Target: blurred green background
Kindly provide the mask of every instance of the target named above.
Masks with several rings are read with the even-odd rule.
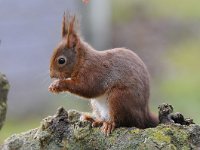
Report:
[[[44,55],[44,57],[38,58],[41,64],[45,64],[44,69],[48,70],[48,65],[51,53],[56,44],[60,38],[60,30],[61,20],[64,10],[68,9],[79,14],[81,24],[80,28],[84,38],[96,48],[101,49],[115,47],[126,47],[135,51],[146,63],[151,75],[151,98],[150,103],[152,111],[156,113],[158,105],[164,102],[172,104],[176,112],[181,112],[187,117],[193,118],[195,123],[200,124],[200,58],[200,0],[166,0],[162,1],[158,0],[127,0],[123,1],[119,0],[106,1],[102,0],[99,4],[98,0],[92,0],[88,5],[84,5],[81,0],[71,1],[63,0],[59,2],[49,1],[45,1],[44,5],[54,8],[49,15],[47,10],[46,15],[50,17],[47,20],[43,14],[46,24],[52,24],[51,29],[41,23],[39,26],[45,26],[41,30],[47,30],[42,36],[40,30],[35,35],[36,40],[30,42],[38,43],[37,37],[44,36],[55,37],[45,42],[50,44],[42,44],[38,46],[45,50],[39,54]],[[0,132],[0,143],[12,134],[22,132],[39,126],[41,119],[56,112],[56,107],[63,106],[67,109],[76,109],[80,111],[90,111],[89,102],[73,95],[66,94],[54,95],[48,93],[47,89],[50,82],[48,75],[38,75],[38,71],[42,72],[41,70],[33,68],[33,72],[26,71],[26,77],[34,80],[29,84],[30,91],[22,90],[21,95],[17,95],[21,86],[26,88],[28,81],[23,79],[20,83],[15,82],[20,78],[15,79],[17,72],[19,77],[24,76],[23,69],[18,68],[16,75],[12,70],[12,66],[3,67],[8,60],[4,58],[3,51],[0,55],[0,68],[4,68],[1,71],[6,74],[10,80],[11,88],[8,103],[8,112],[7,119],[2,130]],[[5,30],[5,23],[10,24],[9,19],[0,15],[2,21],[0,23],[1,30]],[[17,6],[21,11],[28,6],[20,7],[20,3],[25,2],[21,0]],[[1,0],[0,7],[4,7],[5,1]],[[3,44],[4,40],[2,40],[2,48],[0,44],[0,50],[4,49]],[[34,3],[40,4],[40,1],[34,1]],[[34,81],[38,84],[30,85]],[[31,33],[36,32],[32,29]],[[31,14],[28,18],[31,20]],[[16,42],[15,45],[21,45]],[[20,15],[25,16],[22,12]],[[34,75],[33,79],[30,74]],[[3,38],[3,33],[0,38]],[[39,90],[33,91],[39,88]],[[37,55],[32,56],[37,57]]]

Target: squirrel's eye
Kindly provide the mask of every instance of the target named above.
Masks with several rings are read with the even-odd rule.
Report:
[[[61,65],[61,66],[66,64],[66,57],[64,56],[59,56],[57,60],[58,64]]]

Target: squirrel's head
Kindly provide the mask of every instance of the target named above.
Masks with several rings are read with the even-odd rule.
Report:
[[[62,28],[62,40],[54,51],[50,62],[50,77],[53,78],[63,79],[70,78],[73,71],[74,67],[76,63],[77,55],[77,46],[79,42],[79,39],[77,34],[75,30],[76,19],[75,16],[69,16],[71,15],[66,16],[65,13],[63,17]]]

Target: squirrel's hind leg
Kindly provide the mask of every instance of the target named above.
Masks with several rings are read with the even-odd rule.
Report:
[[[82,114],[80,118],[81,121],[88,121],[92,123],[95,121],[94,118],[89,115],[85,114]]]
[[[81,115],[81,116],[80,120],[84,121],[88,121],[92,123],[92,127],[99,127],[103,125],[103,121],[101,120],[95,119],[91,116],[86,114],[85,114]]]

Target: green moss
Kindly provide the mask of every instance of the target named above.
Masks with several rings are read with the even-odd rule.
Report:
[[[171,139],[170,137],[165,135],[164,133],[160,131],[157,131],[152,134],[152,139],[153,139],[157,141],[162,142],[170,143]]]
[[[69,109],[68,114],[69,121],[73,123],[74,122],[76,122],[80,120],[81,113],[75,110],[70,110]]]
[[[149,134],[147,135],[149,135],[147,138],[152,140],[157,143],[161,143],[168,144],[170,143],[171,139],[169,135],[165,134],[165,129],[166,131],[165,127],[161,126],[156,127],[158,128],[150,128],[146,130],[146,134],[145,135]]]
[[[176,147],[180,149],[180,148],[183,149],[189,149],[189,141],[188,143],[189,136],[187,132],[183,126],[179,125],[170,125],[170,129],[169,127],[165,128],[163,128],[163,130],[164,134],[168,135],[171,139],[171,141],[170,142],[176,146]]]
[[[176,145],[170,144],[162,148],[162,150],[176,150],[178,149],[174,146]]]
[[[179,149],[179,147],[183,148],[183,146],[186,150],[187,149],[189,148],[188,137],[187,133],[186,132],[182,130],[177,130],[179,131],[175,130],[174,131],[172,137],[172,143],[178,147]]]
[[[9,84],[5,84],[2,88],[4,90],[9,90],[10,86]]]
[[[91,130],[90,131],[91,127],[91,124],[88,122],[86,121],[82,122],[80,121],[76,123],[74,127],[74,137],[79,140],[84,138],[90,134]]]
[[[6,102],[5,104],[4,102],[0,104],[0,113],[3,113],[5,111],[7,104],[6,106]]]
[[[131,134],[139,134],[141,130],[137,128],[133,129],[129,131]]]
[[[114,133],[113,135],[111,135],[108,137],[109,143],[116,143],[117,137],[117,135],[116,137]]]
[[[7,100],[7,96],[9,88],[9,85],[7,80],[4,74],[3,76],[0,72],[0,129],[1,129],[4,123],[6,117],[7,107],[7,102],[6,104]]]

